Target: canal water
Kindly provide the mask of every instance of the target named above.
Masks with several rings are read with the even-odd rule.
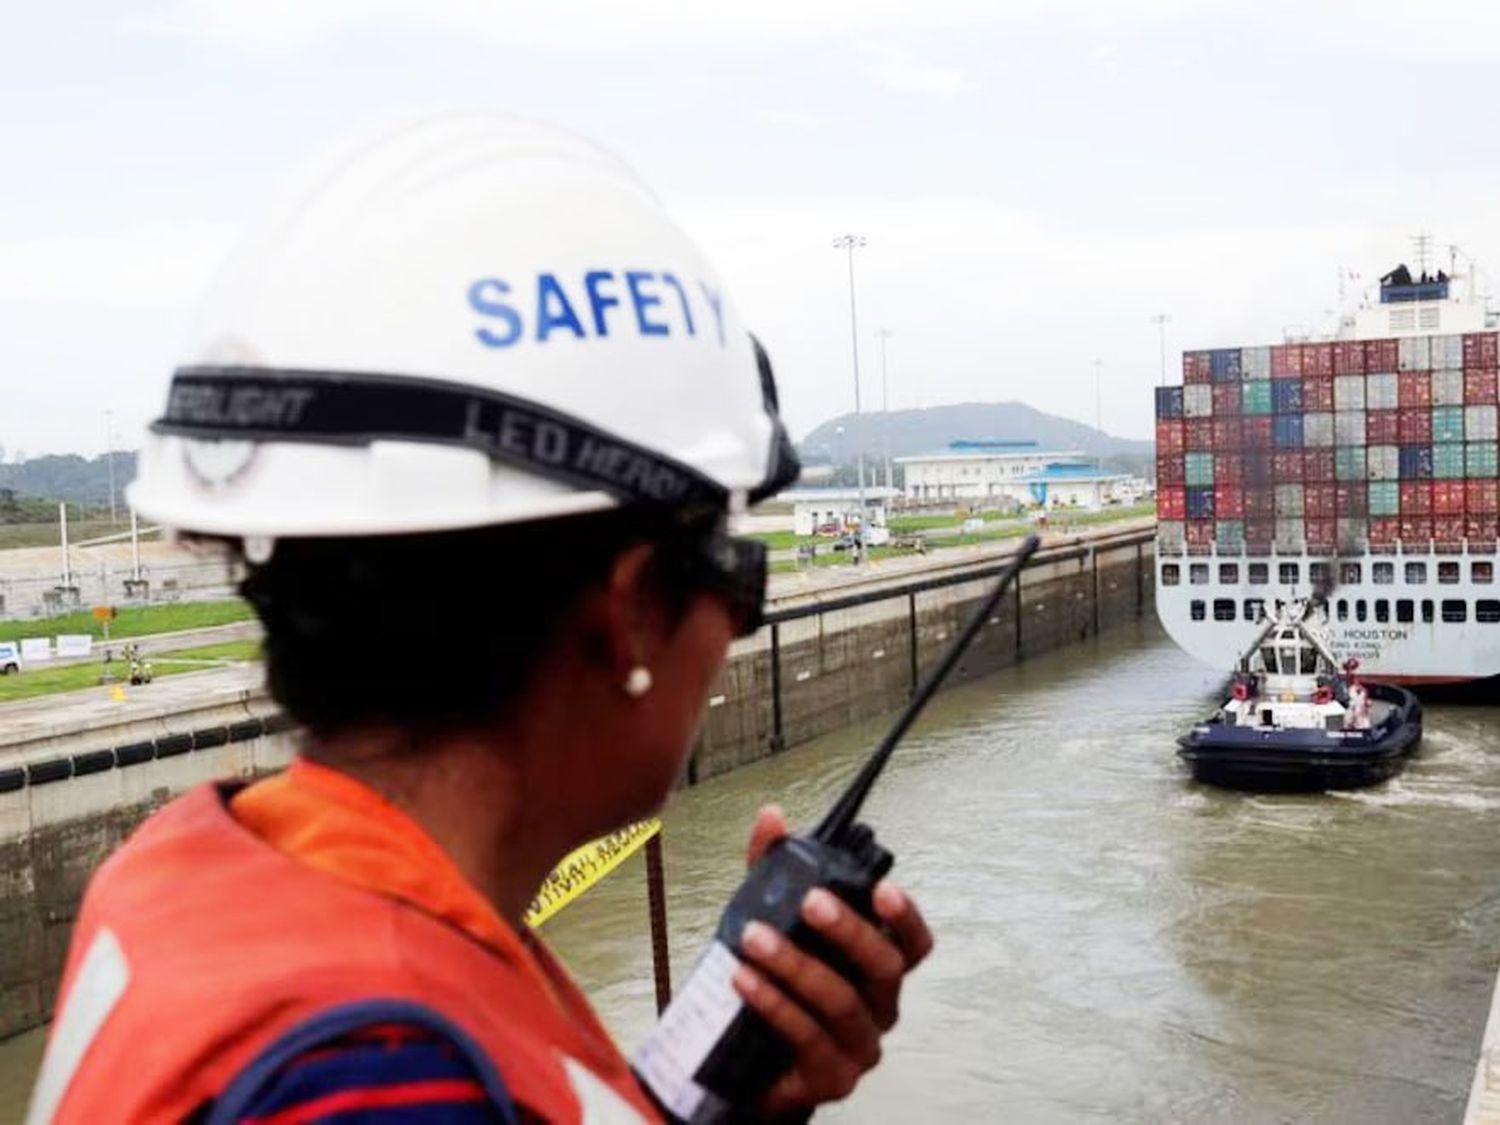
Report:
[[[937,699],[874,793],[867,817],[898,857],[897,875],[925,907],[940,944],[908,987],[901,1025],[888,1042],[885,1062],[847,1103],[818,1116],[836,1122],[1090,1121],[1407,1122],[1459,1120],[1472,1077],[1500,948],[1500,708],[1433,704],[1423,749],[1401,777],[1374,791],[1344,796],[1242,796],[1195,786],[1175,762],[1172,737],[1210,708],[1219,676],[1180,653],[1153,624],[1141,624],[953,690]],[[760,802],[779,800],[798,823],[814,819],[880,734],[881,723],[845,731],[677,795],[665,820],[674,974],[681,981],[740,877],[744,831]],[[637,1043],[654,1017],[643,866],[638,857],[547,926],[547,935],[579,977],[623,1043]],[[0,1044],[0,1106],[19,1106],[37,1061],[36,1035]]]

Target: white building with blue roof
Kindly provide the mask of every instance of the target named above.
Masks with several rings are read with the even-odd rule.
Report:
[[[919,505],[961,503],[979,507],[987,505],[1054,508],[1070,507],[1094,509],[1127,499],[1129,476],[1102,471],[1080,452],[1044,450],[1034,442],[996,441],[955,441],[939,452],[897,458],[905,473],[904,493],[908,502]]]

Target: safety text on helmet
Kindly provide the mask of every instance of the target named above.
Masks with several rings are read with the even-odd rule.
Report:
[[[712,331],[722,347],[725,342],[722,295],[703,281],[685,286],[673,273],[661,270],[589,270],[579,278],[562,279],[551,271],[537,274],[533,284],[514,287],[502,277],[476,279],[468,288],[468,304],[487,321],[475,329],[475,337],[488,348],[507,348],[526,340],[545,344],[558,334],[584,339],[628,333],[644,337],[694,336]]]

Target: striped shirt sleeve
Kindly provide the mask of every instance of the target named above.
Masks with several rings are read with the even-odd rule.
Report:
[[[506,1119],[489,1098],[473,1065],[452,1041],[433,1031],[400,1024],[375,1025],[335,1038],[292,1059],[267,1082],[237,1118],[240,1125],[500,1125]]]

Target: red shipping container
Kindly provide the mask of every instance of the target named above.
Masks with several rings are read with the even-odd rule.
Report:
[[[1183,376],[1185,384],[1199,384],[1211,382],[1210,352],[1205,351],[1183,352]]]
[[[1431,482],[1423,481],[1409,481],[1400,483],[1400,511],[1402,516],[1430,516],[1433,509],[1433,495]]]
[[[1243,458],[1238,454],[1215,453],[1214,462],[1214,482],[1235,485],[1240,485],[1244,483],[1243,466]]]
[[[1492,513],[1471,513],[1465,517],[1465,529],[1466,537],[1472,542],[1484,542],[1491,543],[1495,542],[1500,531],[1500,518]]]
[[[1239,450],[1242,445],[1242,434],[1241,419],[1237,417],[1214,417],[1212,421],[1213,425],[1213,449],[1218,450]]]
[[[1304,451],[1303,477],[1307,482],[1331,482],[1335,480],[1335,454],[1333,448],[1319,448]]]
[[[1303,397],[1302,407],[1304,411],[1330,411],[1334,409],[1334,382],[1332,376],[1306,376],[1302,379]]]
[[[1465,370],[1465,403],[1473,405],[1495,404],[1497,400],[1497,373],[1494,368]]]
[[[1253,450],[1270,451],[1273,446],[1273,423],[1271,415],[1247,416],[1242,419],[1242,444],[1244,449]]]
[[[1182,419],[1159,420],[1156,424],[1156,449],[1158,454],[1178,454],[1184,451],[1184,423]]]
[[[1185,519],[1186,506],[1185,489],[1181,487],[1159,487],[1157,494],[1157,518],[1161,520],[1180,521]]]
[[[1214,540],[1215,525],[1213,520],[1187,520],[1185,533],[1187,544],[1194,546],[1209,546]]]
[[[1303,376],[1314,375],[1330,376],[1334,374],[1334,345],[1330,343],[1319,343],[1302,345],[1302,372]]]
[[[1304,515],[1310,519],[1333,519],[1336,514],[1336,486],[1330,483],[1304,484]]]
[[[1367,441],[1369,445],[1395,444],[1399,443],[1399,412],[1395,410],[1374,410],[1366,413],[1366,429]]]
[[[1215,416],[1228,415],[1238,415],[1241,410],[1241,383],[1215,383],[1212,388],[1212,411]]]
[[[1493,479],[1466,480],[1465,511],[1474,514],[1489,514],[1500,512],[1500,481]]]
[[[1400,519],[1393,517],[1372,518],[1369,522],[1369,539],[1372,544],[1393,544],[1400,538]]]
[[[1214,512],[1217,519],[1242,519],[1244,515],[1243,490],[1240,486],[1228,484],[1215,484]]]
[[[1278,451],[1273,454],[1272,465],[1273,480],[1277,483],[1298,483],[1303,480],[1304,456],[1302,452]]]
[[[1339,374],[1363,374],[1367,371],[1365,341],[1353,340],[1336,342],[1334,346],[1334,373]]]
[[[1424,544],[1432,539],[1432,521],[1430,516],[1410,516],[1402,515],[1400,519],[1400,539],[1409,544]]]
[[[1272,454],[1266,449],[1247,449],[1241,456],[1244,480],[1247,485],[1270,485],[1273,479],[1272,472]]]
[[[1185,484],[1185,466],[1183,456],[1179,454],[1171,456],[1163,457],[1159,456],[1157,460],[1157,479],[1158,485],[1175,486],[1181,486]]]
[[[1430,373],[1426,371],[1403,371],[1398,374],[1398,405],[1402,408],[1431,407],[1431,382]]]
[[[1305,524],[1305,537],[1307,549],[1311,551],[1331,551],[1335,549],[1337,528],[1335,519],[1306,519]]]
[[[1398,441],[1403,444],[1426,444],[1432,441],[1432,423],[1431,410],[1426,407],[1411,407],[1398,410]]]
[[[1336,515],[1341,518],[1361,517],[1367,514],[1368,506],[1368,488],[1365,481],[1342,482],[1335,485],[1335,498],[1334,503]],[[1327,486],[1311,486],[1319,488]]]
[[[1397,340],[1393,338],[1365,341],[1366,372],[1376,373],[1395,372],[1399,367],[1399,345]]]
[[[1436,516],[1433,521],[1432,537],[1435,542],[1446,544],[1457,544],[1462,542],[1465,537],[1466,525],[1466,518],[1462,515]]]
[[[1212,450],[1214,441],[1213,418],[1190,418],[1185,420],[1185,445],[1187,450],[1195,452]]]
[[[1270,488],[1246,487],[1244,495],[1245,520],[1274,520],[1274,491]]]
[[[1252,519],[1246,518],[1244,534],[1247,545],[1265,547],[1270,545],[1274,539],[1275,525],[1274,520],[1269,518],[1260,518]]]
[[[1444,480],[1434,482],[1432,486],[1432,510],[1434,515],[1443,516],[1461,515],[1465,512],[1466,500],[1465,482],[1461,480]]]
[[[1494,368],[1500,364],[1500,347],[1498,347],[1496,334],[1491,332],[1465,334],[1463,341],[1463,362],[1465,368]]]
[[[1302,346],[1295,344],[1271,346],[1271,374],[1272,378],[1299,377],[1303,374]]]

